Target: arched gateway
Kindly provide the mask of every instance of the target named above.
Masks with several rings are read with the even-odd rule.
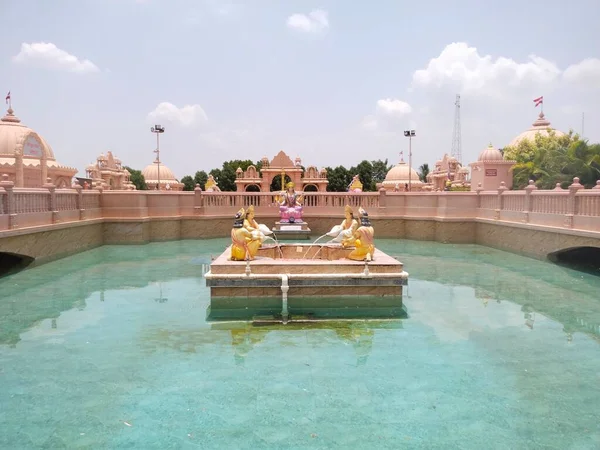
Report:
[[[270,162],[266,156],[261,159],[262,167],[259,172],[252,164],[245,172],[239,167],[236,172],[236,191],[249,191],[251,186],[255,186],[259,187],[261,192],[268,192],[272,191],[274,186],[280,187],[280,181],[282,177],[287,181],[292,181],[299,192],[304,190],[325,192],[328,184],[327,173],[324,168],[319,171],[315,166],[309,166],[306,170],[302,167],[300,158],[296,158],[294,162],[285,152],[280,151]]]

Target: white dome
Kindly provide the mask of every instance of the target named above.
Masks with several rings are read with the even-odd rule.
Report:
[[[502,154],[499,150],[495,148],[491,144],[479,154],[478,161],[495,161],[500,160],[500,161],[504,159]]]
[[[553,131],[557,137],[563,136],[566,134],[558,130],[553,129],[550,122],[545,117],[543,111],[539,115],[537,120],[533,123],[531,128],[523,132],[513,139],[509,144],[509,146],[513,147],[518,145],[521,141],[526,140],[534,141],[535,137],[538,133],[543,136],[549,136],[549,130]]]
[[[154,162],[143,169],[142,173],[147,183],[158,183],[159,177],[160,174],[160,184],[169,183],[178,183],[178,182],[173,173],[167,166],[160,162],[160,169],[158,162],[154,161]]]
[[[17,153],[22,153],[25,158],[41,159],[44,154],[47,160],[55,160],[53,151],[43,138],[32,129],[20,123],[20,119],[13,114],[13,110],[9,108],[6,115],[0,119],[0,156],[11,157],[15,157]]]
[[[410,174],[410,181],[412,185],[419,185],[423,184],[420,180],[418,173],[414,169],[409,167],[408,164],[403,161],[401,161],[389,170],[387,174],[385,179],[382,184],[385,187],[393,187],[397,184],[402,185],[409,183],[409,172]]]

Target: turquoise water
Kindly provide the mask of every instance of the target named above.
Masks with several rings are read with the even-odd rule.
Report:
[[[227,244],[226,239],[148,244],[144,246],[107,246],[0,279],[0,449],[58,448],[223,449],[295,448],[584,449],[600,447],[600,278],[476,245],[446,245],[428,242],[379,240],[379,247],[403,261],[411,279],[404,299],[407,315],[403,320],[257,327],[242,323],[212,323],[205,321],[209,298],[202,275],[211,256],[219,254]]]

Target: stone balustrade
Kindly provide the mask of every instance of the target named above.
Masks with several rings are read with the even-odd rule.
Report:
[[[469,220],[510,222],[584,231],[600,232],[600,180],[593,189],[584,189],[576,177],[568,189],[538,190],[531,181],[527,189],[516,191],[508,190],[503,184],[496,191],[450,192],[370,192],[360,193],[304,192],[304,215],[309,222],[312,217],[343,217],[343,206],[364,207],[374,219],[412,218],[445,221],[460,221]],[[107,219],[124,221],[152,218],[200,217],[215,218],[231,218],[242,207],[255,206],[257,217],[276,218],[279,213],[276,193],[246,192],[204,192],[198,188],[193,192],[159,191],[120,191],[84,190],[79,186],[68,189],[59,189],[49,183],[38,189],[15,188],[13,183],[5,176],[0,179],[0,235],[4,231],[86,220]]]

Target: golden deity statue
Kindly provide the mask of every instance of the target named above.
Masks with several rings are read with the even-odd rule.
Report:
[[[207,180],[205,184],[205,191],[208,192],[219,192],[221,191],[216,182],[213,176],[214,175],[209,175]]]
[[[352,240],[351,240],[355,248],[348,256],[349,259],[360,261],[364,260],[369,261],[373,260],[375,251],[374,240],[374,230],[370,222],[367,212],[361,207],[359,211],[361,215],[360,219],[361,223],[354,233]]]
[[[330,232],[326,234],[334,238],[330,242],[340,243],[341,242],[344,247],[353,245],[353,235],[358,227],[358,223],[354,217],[352,209],[349,205],[346,205],[345,210],[344,208],[345,217],[341,224],[333,227]]]
[[[257,250],[260,245],[260,241],[258,241],[258,246],[252,243],[257,239],[254,239],[251,232],[244,228],[245,212],[243,208],[237,212],[232,230],[231,231],[232,244],[231,251],[231,260],[236,261],[252,260]],[[251,253],[255,247],[254,253]]]
[[[265,238],[265,236],[261,230],[262,227],[256,222],[255,217],[255,213],[254,206],[250,205],[246,211],[245,216],[243,223],[243,227],[249,232],[252,239],[248,244],[248,251],[251,260],[257,255],[258,250]]]
[[[362,182],[360,181],[359,176],[357,173],[353,178],[348,188],[349,193],[350,192],[362,192],[363,186]]]

